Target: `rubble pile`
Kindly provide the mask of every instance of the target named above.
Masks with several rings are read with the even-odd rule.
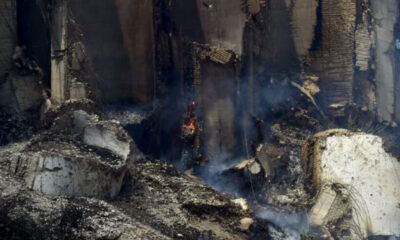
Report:
[[[153,239],[234,240],[251,239],[335,239],[398,238],[400,234],[400,147],[399,69],[400,57],[400,0],[274,0],[198,0],[194,1],[90,0],[1,0],[0,9],[0,239],[83,239],[104,240]]]
[[[129,217],[108,203],[100,200],[85,198],[71,198],[59,196],[46,196],[36,192],[27,189],[25,185],[20,182],[15,180],[4,168],[2,159],[0,174],[0,188],[1,192],[0,211],[0,220],[1,238],[6,239],[34,239],[38,240],[47,239],[113,239],[121,240],[134,239],[170,239],[156,230],[142,224],[136,220]]]
[[[111,202],[116,206],[127,214],[134,217],[138,218],[174,239],[250,239],[253,237],[263,237],[267,236],[264,223],[257,219],[254,213],[249,209],[245,200],[239,201],[233,201],[229,195],[222,195],[212,188],[203,184],[200,179],[186,176],[176,171],[173,166],[158,161],[154,163],[147,161],[141,161],[134,164],[131,169],[130,175],[121,192],[121,195]]]
[[[52,123],[29,140],[11,144],[0,148],[0,182],[1,194],[0,212],[4,213],[0,219],[0,229],[11,239],[24,238],[28,235],[30,239],[56,239],[61,237],[71,239],[233,239],[245,239],[268,235],[266,224],[258,219],[250,209],[241,203],[235,203],[229,196],[225,196],[206,186],[199,180],[182,175],[172,167],[160,162],[144,161],[137,162],[134,142],[116,121],[102,120],[102,116],[97,115],[95,108],[89,101],[69,102],[48,113],[47,119],[53,119]],[[24,225],[23,231],[18,230]]]
[[[35,132],[35,128],[32,122],[38,122],[30,116],[20,116],[10,113],[3,108],[0,107],[0,146],[6,145],[12,142],[18,141],[25,140],[29,139],[33,134]]]

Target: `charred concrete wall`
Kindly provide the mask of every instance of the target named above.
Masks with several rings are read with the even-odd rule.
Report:
[[[17,4],[18,34],[18,46],[26,46],[26,55],[35,61],[41,69],[43,74],[43,81],[46,87],[50,88],[51,82],[51,61],[49,28],[45,18],[43,16],[40,6],[37,1],[23,0],[17,0]]]
[[[131,81],[132,77],[129,66],[129,59],[124,49],[123,40],[116,7],[113,0],[106,0],[99,4],[98,1],[70,1],[70,6],[77,22],[81,27],[84,34],[83,38],[83,42],[87,48],[88,54],[92,60],[94,68],[98,76],[98,83],[100,91],[104,92],[103,98],[106,102],[118,99],[130,98],[132,86]]]
[[[196,2],[199,13],[201,25],[201,29],[204,37],[204,42],[213,46],[232,50],[241,55],[242,50],[243,30],[244,30],[245,16],[241,6],[242,0],[231,0],[209,1],[197,0]]]
[[[242,50],[243,33],[246,17],[245,13],[243,10],[243,0],[237,0],[206,1],[200,0],[192,1],[176,0],[171,2],[171,6],[170,15],[177,31],[184,38],[203,44],[209,44],[216,47],[230,49],[240,54]]]
[[[242,1],[185,1],[178,1],[156,1],[155,20],[157,79],[158,96],[165,97],[166,93],[172,99],[178,102],[175,106],[180,106],[181,102],[185,104],[193,100],[197,102],[199,107],[197,117],[202,120],[203,126],[202,141],[206,158],[217,160],[232,153],[235,145],[236,93],[239,75],[235,63],[238,59],[237,54],[242,53],[243,34],[246,17],[245,13],[242,9]],[[182,118],[177,117],[176,121],[182,122]]]
[[[105,0],[100,3],[95,0],[83,1],[73,0],[68,2],[76,21],[82,27],[83,37],[83,41],[98,77],[98,86],[105,102],[132,101],[141,104],[151,101],[153,96],[154,68],[154,50],[153,17],[152,1],[148,0],[144,1],[125,1]]]
[[[342,1],[336,0],[322,0],[320,3],[320,20],[321,34],[318,49],[316,52],[312,71],[317,73],[321,78],[321,83],[323,98],[327,107],[333,111],[352,102],[352,89],[354,69],[353,64],[354,40],[354,33],[356,13],[356,5],[355,1],[349,0]]]
[[[139,103],[147,103],[153,99],[154,95],[155,68],[154,51],[155,46],[153,26],[153,0],[140,0],[132,1],[116,0],[116,1],[123,38],[125,48],[128,54],[132,76],[129,80],[132,82],[131,97]]]
[[[15,47],[17,43],[17,15],[16,0],[2,0],[0,3],[0,82],[6,72],[10,70],[12,63],[12,57]]]
[[[237,119],[236,109],[237,107],[236,100],[237,78],[237,57],[234,52],[219,48],[211,47],[198,46],[197,51],[197,60],[194,67],[199,70],[195,78],[198,90],[197,100],[199,100],[200,112],[204,121],[204,130],[202,136],[205,152],[205,157],[209,160],[223,162],[232,158],[235,151],[235,137],[237,137],[235,133],[235,123]]]
[[[317,14],[318,0],[293,0],[290,4],[291,12],[291,20],[293,40],[295,45],[297,55],[299,56],[300,60],[304,60],[305,57],[309,54],[309,50],[312,46],[313,41],[315,38],[315,28],[317,24]]]
[[[374,83],[375,72],[372,66],[374,61],[373,47],[375,46],[374,41],[374,35],[372,19],[372,14],[369,1],[365,0],[359,0],[357,3],[356,28],[355,29],[355,60],[354,58],[355,68],[353,90],[353,97],[354,103],[367,109],[372,112],[376,112],[376,87]]]

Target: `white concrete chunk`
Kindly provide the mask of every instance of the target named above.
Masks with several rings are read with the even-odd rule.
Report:
[[[327,210],[332,204],[335,197],[334,192],[321,190],[324,186],[332,184],[339,184],[345,188],[351,198],[352,204],[352,213],[353,221],[360,229],[365,238],[369,235],[396,236],[400,236],[400,165],[399,160],[384,150],[382,138],[374,135],[363,133],[351,133],[345,130],[331,130],[316,135],[312,154],[313,158],[314,180],[315,184],[320,187],[320,193],[311,214],[311,220],[315,219],[314,224],[321,224]]]

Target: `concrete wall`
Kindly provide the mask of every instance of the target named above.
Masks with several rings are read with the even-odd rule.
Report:
[[[204,142],[206,153],[206,157],[210,160],[216,161],[220,163],[231,160],[233,156],[235,144],[235,121],[234,96],[236,88],[235,87],[235,71],[232,63],[222,64],[215,63],[210,61],[201,62],[201,67],[202,83],[200,87],[200,104],[201,110],[204,114]]]
[[[391,121],[394,113],[395,95],[394,96],[395,78],[394,73],[395,69],[394,62],[394,26],[398,17],[398,2],[395,0],[372,0],[371,3],[372,10],[375,21],[375,38],[376,46],[375,50],[376,58],[376,86],[377,108],[378,114],[381,120]]]
[[[1,0],[0,3],[0,83],[6,72],[9,71],[12,63],[12,57],[17,41],[17,36],[16,21],[17,23],[16,14],[16,0]]]
[[[94,69],[98,76],[98,85],[100,89],[104,102],[114,102],[123,100],[134,101],[138,103],[146,103],[152,100],[153,95],[154,69],[154,55],[153,12],[151,0],[135,0],[131,1],[117,0],[103,0],[100,5],[99,0],[71,0],[69,3],[76,21],[80,24],[84,33],[83,39],[87,52],[93,63]]]
[[[315,27],[317,23],[317,16],[316,12],[318,4],[318,0],[292,0],[291,5],[291,18],[293,39],[296,49],[297,55],[301,58],[305,57],[308,53],[314,39]]]
[[[242,0],[227,0],[211,1],[197,0],[197,8],[199,13],[202,31],[204,38],[204,42],[213,46],[232,50],[241,55],[242,49],[243,33],[245,22],[245,16],[241,6]]]
[[[137,0],[133,1],[117,0],[116,1],[123,37],[124,45],[129,57],[131,70],[133,75],[133,79],[131,79],[133,86],[131,93],[136,101],[140,103],[145,103],[151,101],[154,95],[155,65],[155,49],[153,18],[153,0]]]
[[[100,3],[95,0],[79,1],[81,0],[72,0],[68,2],[76,21],[80,25],[84,33],[83,40],[88,54],[93,64],[94,69],[98,77],[98,85],[103,97],[106,102],[129,98],[131,97],[130,91],[132,87],[132,77],[129,65],[129,59],[123,45],[122,35],[117,12],[114,0],[105,0]]]

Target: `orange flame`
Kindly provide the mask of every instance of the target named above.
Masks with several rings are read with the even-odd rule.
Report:
[[[184,124],[184,126],[183,126],[185,130],[189,130],[189,134],[192,135],[195,133],[195,121],[196,121],[194,117],[192,118],[190,118],[188,123]]]
[[[187,115],[185,119],[184,118],[184,123],[183,127],[185,131],[187,130],[191,136],[192,135],[195,133],[196,129],[195,123],[196,123],[195,113],[195,109],[196,105],[195,101],[192,101],[190,105],[188,107],[186,115]]]

